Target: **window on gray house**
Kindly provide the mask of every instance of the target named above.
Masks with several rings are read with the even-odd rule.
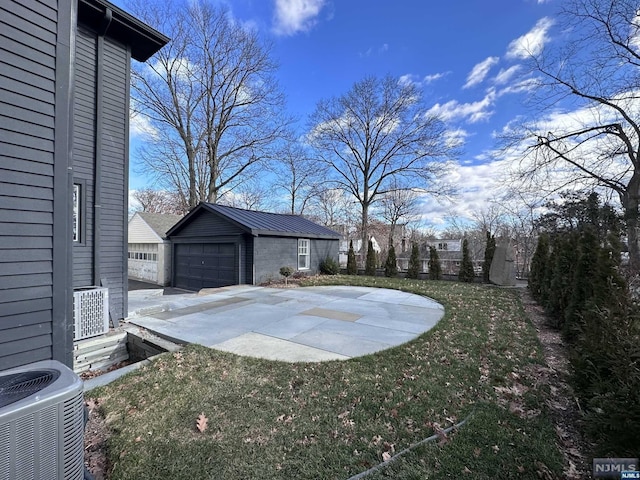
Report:
[[[73,241],[79,243],[82,241],[81,234],[81,230],[83,221],[82,216],[82,185],[74,182],[73,187],[73,209],[72,213]]]
[[[310,268],[310,241],[307,239],[298,239],[298,270],[305,270]]]

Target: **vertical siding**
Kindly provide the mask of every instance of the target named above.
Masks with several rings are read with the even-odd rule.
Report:
[[[105,278],[110,289],[110,312],[117,318],[126,317],[125,307],[126,303],[125,296],[127,292],[124,280],[126,276],[125,268],[127,219],[125,215],[128,185],[126,185],[127,155],[127,123],[128,115],[127,106],[128,84],[128,53],[125,47],[107,38],[104,39],[102,59],[103,84],[102,92],[101,145],[102,149],[101,200],[100,278]]]
[[[109,309],[112,317],[118,319],[126,317],[126,224],[127,178],[127,107],[129,58],[127,48],[107,38],[98,38],[96,33],[81,26],[78,30],[76,46],[76,87],[74,105],[74,181],[81,181],[85,188],[83,197],[85,230],[81,242],[74,245],[73,254],[73,286],[78,287],[105,283],[109,288]],[[101,171],[96,174],[96,163]],[[97,239],[94,232],[98,228]]]
[[[76,39],[75,95],[74,100],[74,139],[73,143],[74,155],[74,181],[81,181],[85,191],[83,195],[84,206],[83,211],[83,219],[84,227],[81,232],[81,242],[73,244],[73,288],[94,285],[93,274],[93,233],[95,142],[96,100],[96,35],[80,26]]]
[[[246,232],[244,230],[222,217],[202,208],[199,213],[195,214],[179,231],[177,234],[180,238],[205,236],[207,237],[241,235]]]
[[[0,119],[0,370],[52,357],[53,242],[55,107],[57,12],[53,7],[35,0],[24,0],[20,3],[0,2]]]

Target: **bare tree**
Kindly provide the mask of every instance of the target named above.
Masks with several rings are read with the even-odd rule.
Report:
[[[474,229],[477,230],[483,234],[487,232],[494,235],[500,235],[505,223],[505,213],[502,202],[491,201],[483,207],[475,210],[471,212],[471,216],[474,222]]]
[[[353,204],[341,189],[321,189],[312,199],[308,213],[309,216],[323,225],[348,234],[349,226],[354,223]]]
[[[268,211],[272,211],[275,206],[273,195],[271,193],[271,185],[261,181],[255,177],[247,180],[232,190],[227,191],[221,194],[218,199],[218,203],[238,208],[250,210]]]
[[[136,111],[149,121],[153,134],[141,155],[145,167],[155,174],[157,182],[168,189],[177,191],[192,208],[200,201],[216,202],[220,194],[233,188],[264,160],[271,157],[273,147],[284,131],[287,122],[282,116],[284,100],[274,77],[276,66],[271,59],[268,46],[261,42],[256,33],[235,21],[227,8],[213,6],[209,0],[178,0],[161,4],[142,3],[137,14],[148,22],[171,35],[172,41],[145,64],[134,66],[132,73],[132,103]]]
[[[395,180],[393,182],[393,188],[381,196],[381,216],[389,225],[389,231],[388,246],[392,246],[397,225],[405,225],[417,215],[419,195],[414,189],[404,188]]]
[[[154,190],[150,188],[143,188],[145,189],[136,190],[132,193],[132,197],[139,203],[140,207],[143,212],[168,214],[176,214],[183,215],[188,212],[188,208],[186,204],[182,203],[182,198],[177,194],[163,190]]]
[[[287,201],[287,213],[300,215],[304,214],[312,199],[319,194],[322,182],[327,170],[323,164],[318,162],[313,159],[307,147],[294,139],[290,138],[283,142],[276,158],[271,164],[270,168],[276,177],[274,186],[285,192]]]
[[[420,188],[435,193],[434,185],[444,172],[444,161],[451,152],[451,146],[445,140],[443,122],[436,116],[427,114],[420,92],[414,84],[400,82],[394,77],[381,78],[369,77],[354,84],[350,91],[341,96],[319,102],[310,120],[312,125],[309,140],[316,150],[319,159],[328,165],[333,172],[336,184],[354,197],[361,208],[361,224],[363,245],[367,242],[369,208],[380,196],[393,189],[392,179],[399,179],[409,187]]]
[[[536,105],[544,118],[519,129],[526,135],[509,131],[507,140],[516,143],[529,140],[521,167],[521,174],[537,188],[552,187],[557,191],[563,188],[604,188],[617,194],[625,214],[631,268],[637,272],[640,268],[640,252],[638,242],[638,219],[640,200],[640,93],[638,87],[640,76],[640,19],[637,2],[630,0],[570,0],[559,17],[563,30],[574,32],[574,36],[564,49],[531,53],[529,60],[541,94]],[[564,117],[564,122],[558,121],[559,107],[569,102],[574,115]],[[555,115],[543,115],[551,111]]]

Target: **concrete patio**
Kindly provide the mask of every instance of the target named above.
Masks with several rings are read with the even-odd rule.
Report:
[[[394,290],[363,287],[339,286],[310,287],[285,289],[242,285],[207,290],[196,293],[164,295],[162,290],[138,290],[129,292],[129,322],[179,343],[194,343],[242,355],[293,362],[305,361],[343,360],[372,353],[402,344],[431,329],[443,316],[444,308],[432,299]]]

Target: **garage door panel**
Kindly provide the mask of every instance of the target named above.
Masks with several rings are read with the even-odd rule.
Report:
[[[195,290],[202,288],[233,285],[238,283],[236,263],[236,245],[232,243],[222,244],[207,243],[203,244],[176,244],[175,277],[175,285],[180,288]]]

